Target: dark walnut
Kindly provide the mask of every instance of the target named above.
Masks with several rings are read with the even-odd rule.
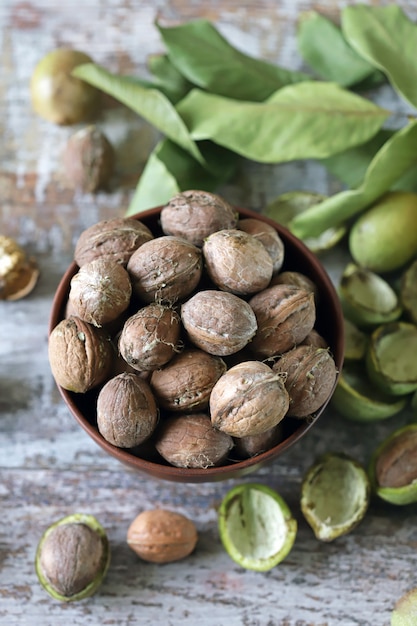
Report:
[[[318,289],[316,285],[309,277],[302,273],[295,271],[288,270],[279,273],[274,276],[271,281],[270,286],[273,286],[277,284],[281,284],[292,285],[300,288],[314,293],[316,305],[319,298],[319,294]]]
[[[375,468],[376,480],[379,487],[388,488],[398,488],[405,487],[414,483],[417,479],[417,431],[411,432],[406,429],[404,431],[400,431],[390,438],[382,448],[376,459]]]
[[[180,238],[172,236],[160,236],[144,244],[132,254],[127,266],[132,282],[133,292],[142,302],[149,303],[155,301],[171,304],[188,296],[197,286],[202,275],[202,259],[201,250],[192,244]]]
[[[129,274],[123,266],[113,260],[101,257],[83,265],[71,280],[70,286],[69,301],[76,315],[85,321],[99,327],[118,319],[120,316],[129,307],[132,290]]]
[[[251,458],[260,454],[270,449],[276,445],[282,440],[283,436],[282,421],[276,425],[264,432],[257,435],[251,435],[234,439],[234,455],[237,457],[242,459]]]
[[[107,441],[120,448],[132,448],[142,443],[152,435],[158,422],[158,410],[154,396],[147,382],[135,374],[127,373],[122,373],[109,380],[100,391],[97,401],[97,426],[100,433]]]
[[[192,414],[172,416],[161,421],[156,434],[155,445],[160,455],[170,464],[177,467],[192,468],[207,468],[220,465],[227,459],[229,452],[233,446],[233,439],[225,433],[221,432],[213,427],[209,416],[203,413],[194,413]]]
[[[86,263],[91,261],[99,257],[104,257],[126,266],[129,259],[133,252],[146,242],[153,239],[153,235],[147,226],[140,221],[128,218],[112,218],[114,219],[103,220],[91,226],[82,232],[76,244],[74,254],[74,260],[80,267]]]
[[[290,397],[290,403],[288,415],[295,417],[307,417],[315,413],[329,398],[335,385],[337,374],[337,369],[333,358],[328,350],[307,345],[301,345],[284,354],[273,366],[273,371],[285,376],[285,385]]]
[[[258,239],[264,246],[271,258],[273,263],[273,273],[275,274],[280,271],[284,261],[285,253],[284,243],[276,230],[269,224],[261,220],[254,218],[245,218],[238,221],[238,228]]]
[[[161,209],[161,227],[165,234],[181,237],[201,248],[205,238],[216,231],[236,227],[238,215],[234,208],[222,198],[215,194],[209,192],[194,190],[187,190],[176,195]]]
[[[313,328],[316,320],[316,311],[313,293],[291,285],[275,285],[264,290],[251,298],[249,304],[254,312],[257,320],[258,330],[250,345],[251,350],[257,357],[262,359],[282,354],[302,342]]]
[[[237,352],[247,345],[255,334],[257,327],[255,315],[249,304],[241,298],[231,293],[213,290],[201,290],[184,303],[181,308],[181,319],[191,341],[194,345],[211,354],[219,356],[225,356]]]
[[[234,437],[244,437],[258,435],[276,426],[286,416],[289,405],[289,396],[284,384],[283,377],[274,371],[267,365],[258,361],[246,361],[233,367],[221,376],[213,388],[210,398],[209,406],[212,424],[217,429]]]
[[[70,137],[66,145],[63,156],[63,163],[65,176],[73,188],[78,189],[86,193],[93,193],[100,189],[108,188],[110,178],[113,172],[115,157],[113,147],[102,131],[94,125],[90,125],[79,130]]]
[[[139,371],[151,371],[168,363],[176,353],[180,351],[182,345],[180,339],[181,321],[177,312],[171,308],[157,303],[153,303],[143,307],[136,313],[127,319],[121,331],[118,344],[120,354],[127,364]]]
[[[223,290],[242,296],[253,294],[265,289],[269,284],[273,274],[273,263],[271,257],[263,244],[256,238],[242,230],[234,229],[217,231],[205,239],[203,247],[203,253],[206,271],[216,286]]]
[[[153,372],[150,381],[151,387],[157,399],[158,404],[161,408],[176,412],[194,411],[207,408],[211,391],[218,379],[226,370],[226,365],[221,358],[197,349],[187,349],[177,355],[164,367]]]
[[[112,345],[106,333],[75,316],[71,316],[61,321],[52,331],[49,337],[48,348],[49,361],[52,373],[58,385],[67,390],[79,393],[84,393],[102,383],[107,379],[110,371],[114,352]]]

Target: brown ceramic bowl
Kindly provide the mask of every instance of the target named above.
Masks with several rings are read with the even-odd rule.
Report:
[[[98,431],[96,424],[95,404],[98,392],[93,390],[85,394],[77,394],[59,387],[60,393],[78,423],[101,448],[110,455],[129,467],[157,478],[179,482],[209,482],[234,478],[246,475],[275,460],[292,446],[299,442],[316,423],[329,401],[317,412],[312,420],[307,420],[285,417],[283,421],[283,433],[282,440],[272,448],[253,457],[242,460],[233,459],[226,465],[201,469],[178,468],[170,465],[154,453],[144,459],[135,452],[115,447],[104,439]],[[279,234],[285,246],[285,262],[281,271],[290,270],[302,272],[314,281],[319,293],[316,329],[327,341],[335,360],[338,371],[342,369],[344,348],[343,331],[343,317],[337,293],[327,273],[318,259],[305,245],[285,228],[267,217],[246,209],[238,209],[241,218],[251,217],[259,219],[273,226]],[[68,297],[71,279],[78,270],[78,266],[73,262],[66,271],[59,284],[53,302],[49,324],[49,332],[64,318]],[[148,226],[155,235],[161,234],[159,219],[161,206],[134,216]]]

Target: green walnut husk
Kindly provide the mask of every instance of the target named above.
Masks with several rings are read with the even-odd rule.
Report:
[[[404,395],[409,394],[417,390],[417,326],[409,323],[400,321],[382,325],[374,330],[371,336],[366,357],[367,372],[371,381],[386,393],[394,395]]]
[[[344,360],[360,360],[364,359],[366,352],[368,341],[368,336],[348,319],[344,318]]]
[[[319,193],[303,191],[292,191],[279,196],[267,206],[264,212],[267,216],[289,229],[292,219],[308,209],[324,200],[325,196]],[[345,226],[340,226],[335,228],[331,228],[324,231],[317,237],[308,237],[303,239],[304,243],[315,253],[319,253],[334,247],[343,237],[347,230]]]
[[[224,548],[231,558],[243,568],[258,571],[268,571],[277,565],[288,555],[295,541],[297,530],[297,524],[287,504],[278,493],[266,485],[254,483],[238,485],[227,493],[220,506],[218,516],[218,525],[220,537]]]
[[[389,283],[375,273],[360,267],[350,262],[344,270],[340,280],[339,293],[345,317],[358,326],[373,326],[397,320],[402,312],[397,295]]]
[[[342,415],[349,420],[360,422],[373,422],[389,418],[397,414],[404,409],[407,403],[407,397],[390,396],[384,393],[371,383],[368,377],[364,362],[356,361],[349,362],[345,360],[343,369],[339,377],[338,382],[331,401],[332,406]]]
[[[374,493],[380,498],[392,504],[401,506],[417,502],[417,424],[411,424],[396,430],[377,447],[372,456],[369,468],[369,475]]]
[[[405,313],[410,321],[417,325],[417,259],[405,271],[402,276],[400,283],[400,300]]]
[[[391,615],[390,626],[416,626],[417,622],[417,587],[409,591],[400,598],[396,603]]]
[[[37,575],[42,586],[54,599],[64,602],[78,601],[91,596],[98,590],[107,572],[110,561],[110,548],[106,533],[94,516],[76,513],[65,517],[52,524],[45,532],[39,542],[36,553],[35,566]]]
[[[369,505],[370,495],[370,482],[366,471],[357,461],[342,453],[327,453],[319,458],[308,470],[302,482],[300,503],[302,512],[317,539],[324,542],[330,542],[350,532],[358,525],[365,515]]]
[[[401,268],[417,255],[417,194],[403,191],[393,191],[386,194],[375,204],[361,215],[352,226],[349,236],[349,248],[354,261],[361,266],[377,273],[389,272]]]

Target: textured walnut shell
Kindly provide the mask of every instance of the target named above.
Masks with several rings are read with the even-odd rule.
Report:
[[[221,465],[227,458],[229,452],[233,446],[233,440],[229,435],[214,428],[208,415],[201,413],[195,413],[184,415],[177,415],[164,419],[159,425],[156,436],[155,445],[159,453],[167,462],[176,467],[193,468],[206,468]]]
[[[282,424],[281,422],[264,432],[256,435],[241,437],[236,437],[234,440],[234,453],[236,457],[244,459],[256,456],[270,449],[279,443],[282,438]]]
[[[273,272],[273,262],[264,245],[256,238],[242,230],[234,229],[217,231],[206,239],[203,246],[203,253],[206,270],[212,281],[221,289],[242,296],[256,293],[266,288],[270,282]]]
[[[132,282],[133,292],[144,302],[148,303],[154,301],[166,302],[171,304],[186,297],[195,289],[199,282],[202,274],[202,258],[200,249],[188,242],[180,238],[172,236],[160,236],[144,244],[132,254],[127,266]]]
[[[155,563],[166,563],[180,560],[191,554],[197,544],[198,536],[196,528],[193,522],[181,514],[172,511],[161,509],[153,509],[141,513],[133,520],[128,529],[127,536],[127,542],[130,548],[143,560]]]
[[[79,393],[84,393],[106,380],[109,374],[114,353],[112,345],[106,333],[75,316],[70,316],[59,323],[52,331],[49,336],[48,349],[49,360],[52,373],[58,385],[67,390]]]
[[[162,229],[165,234],[181,237],[201,248],[205,238],[216,231],[236,227],[238,215],[232,206],[222,198],[210,192],[195,190],[187,190],[176,195],[162,208],[160,216]]]
[[[114,218],[107,220],[103,220],[91,226],[82,232],[76,244],[74,254],[74,260],[80,267],[86,263],[91,261],[99,257],[105,257],[121,264],[126,265],[133,252],[146,242],[153,239],[153,235],[147,226],[140,221],[128,218]]]
[[[295,348],[284,354],[273,366],[273,371],[285,376],[285,385],[290,397],[288,415],[295,417],[306,417],[317,411],[329,398],[333,390],[336,381],[337,371],[335,362],[329,351],[326,349],[303,345]]]
[[[150,371],[163,366],[180,350],[180,341],[181,321],[179,315],[172,308],[156,303],[152,303],[141,308],[138,312],[127,319],[121,331],[118,344],[120,354],[126,362],[136,370],[141,371]]]
[[[281,284],[292,285],[300,288],[314,293],[315,301],[317,304],[319,296],[318,288],[310,278],[304,274],[296,271],[287,270],[279,273],[274,276],[271,281],[270,286]]]
[[[234,294],[213,290],[203,290],[198,292],[181,306],[181,319],[190,339],[194,345],[211,354],[221,356],[233,354],[246,346],[255,334],[257,327],[255,315],[248,303]]]
[[[64,150],[63,157],[63,163],[66,177],[71,185],[75,188],[87,193],[92,193],[100,189],[108,186],[109,179],[113,171],[115,157],[113,147],[102,131],[94,125],[90,125],[80,129],[70,136]]]
[[[285,253],[284,243],[276,230],[272,226],[261,220],[254,218],[243,218],[238,223],[238,228],[258,239],[264,246],[271,258],[273,263],[273,273],[275,274],[280,271],[284,261]]]
[[[140,444],[150,437],[154,431],[158,421],[158,411],[155,399],[148,383],[135,374],[127,373],[122,373],[108,381],[101,389],[97,401],[97,426],[100,433],[105,439],[117,447],[126,448],[131,448]]]
[[[314,294],[294,286],[288,285],[275,285],[264,290],[251,298],[249,304],[255,314],[258,326],[257,332],[250,345],[251,350],[259,358],[265,358],[281,354],[302,342],[314,326],[316,319],[316,312],[314,298]]]
[[[226,371],[226,365],[221,358],[197,349],[188,349],[177,355],[163,368],[153,372],[150,381],[151,387],[157,399],[158,404],[161,408],[177,412],[194,411],[207,408],[211,391],[218,378]]]
[[[284,384],[283,377],[274,371],[267,365],[258,361],[246,361],[235,366],[222,375],[213,388],[209,405],[212,424],[217,429],[234,437],[244,437],[257,435],[271,429],[281,421],[287,413],[289,405],[289,396]]]
[[[313,346],[317,348],[325,348],[325,349],[329,348],[328,342],[326,340],[317,330],[313,328],[308,334],[302,342],[302,345],[308,345]]]
[[[95,326],[102,326],[117,319],[129,307],[132,290],[129,274],[121,264],[107,258],[101,257],[83,265],[73,277],[70,284],[69,300],[77,316]]]

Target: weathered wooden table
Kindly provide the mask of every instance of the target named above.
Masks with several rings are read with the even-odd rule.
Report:
[[[320,452],[344,451],[366,464],[377,442],[408,418],[404,416],[375,425],[348,423],[329,409],[299,445],[268,467],[240,481],[201,485],[160,482],[137,474],[111,459],[80,429],[59,396],[49,368],[47,354],[47,323],[54,291],[72,256],[74,244],[81,231],[98,220],[125,213],[136,180],[157,137],[147,124],[121,106],[109,106],[98,121],[118,147],[118,167],[112,190],[94,195],[74,193],[64,179],[59,155],[72,129],[53,126],[37,117],[31,109],[28,86],[34,64],[47,52],[61,45],[79,48],[111,70],[143,75],[148,54],[163,50],[154,22],[157,14],[168,22],[203,17],[213,20],[230,41],[248,52],[294,69],[302,66],[294,38],[299,13],[314,6],[333,18],[346,3],[341,0],[325,0],[319,4],[305,0],[216,0],[204,3],[179,0],[85,0],[81,3],[67,0],[2,0],[0,7],[0,233],[15,237],[40,263],[41,277],[31,296],[17,302],[0,302],[0,623],[8,626],[130,624],[261,626],[271,625],[316,626],[387,625],[395,601],[416,584],[417,507],[394,508],[373,500],[368,515],[354,532],[327,545],[317,541],[298,510],[301,477]],[[300,526],[293,550],[282,564],[265,574],[246,571],[234,564],[223,550],[217,534],[216,507],[230,487],[243,480],[265,482],[278,490],[289,504]],[[93,513],[107,529],[112,548],[112,564],[102,588],[94,598],[72,605],[61,605],[50,598],[38,584],[33,563],[36,546],[43,531],[56,519],[77,511]],[[196,522],[200,538],[195,554],[180,563],[158,566],[140,562],[124,541],[129,523],[143,509],[165,506],[185,514]],[[310,163],[293,163],[275,167],[252,165],[222,191],[230,200],[258,210],[278,193],[296,188],[331,193],[339,188],[323,169]],[[332,254],[322,258],[336,281],[343,259]],[[416,20],[417,6],[414,0],[403,0],[398,3]]]

